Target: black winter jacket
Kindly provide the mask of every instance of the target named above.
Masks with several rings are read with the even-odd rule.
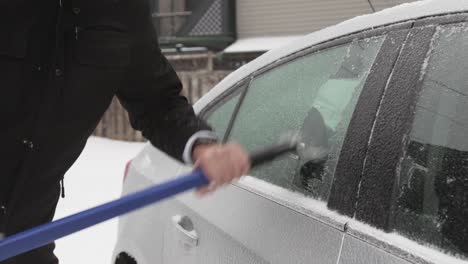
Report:
[[[186,142],[196,131],[209,129],[206,124],[197,119],[185,97],[180,95],[181,84],[175,73],[161,53],[151,19],[148,0],[12,0],[0,2],[0,169],[0,233],[10,235],[51,220],[60,194],[60,180],[77,158],[113,97],[117,96],[129,113],[132,126],[141,131],[154,145],[180,160]],[[58,263],[52,252],[53,244],[4,262],[19,264],[27,263],[44,264]]]

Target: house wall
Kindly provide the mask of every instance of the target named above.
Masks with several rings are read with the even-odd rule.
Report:
[[[237,0],[236,5],[238,38],[243,38],[265,36],[292,35],[303,35],[335,24],[358,15],[368,14],[373,12],[368,0],[254,0]],[[415,0],[371,0],[373,8],[377,11],[403,3],[408,2],[412,2]]]

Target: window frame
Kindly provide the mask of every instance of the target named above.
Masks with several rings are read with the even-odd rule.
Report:
[[[385,120],[392,120],[392,112],[399,107],[404,106],[414,110],[425,80],[420,80],[422,67],[432,39],[438,26],[445,26],[453,24],[468,23],[468,12],[460,12],[455,14],[443,14],[438,16],[418,19],[414,21],[411,32],[423,29],[432,30],[432,34],[427,35],[420,40],[425,47],[420,53],[425,55],[418,59],[411,52],[421,48],[416,45],[402,52],[399,58],[408,58],[408,63],[403,67],[397,68],[392,76],[387,89],[396,90],[403,85],[410,88],[412,97],[400,96],[396,93],[384,95],[375,123],[374,133],[370,139],[368,158],[370,159],[365,165],[355,214],[356,220],[362,221],[386,232],[392,231],[389,220],[392,211],[393,191],[395,186],[399,161],[406,147],[403,143],[405,139],[405,134],[411,130],[415,115],[414,111],[406,111],[404,116],[399,117],[401,129],[393,139],[386,136],[382,133],[384,130]],[[420,263],[432,263],[430,256],[434,249],[429,246],[424,246],[429,252],[423,256],[410,251],[402,247],[398,247],[373,235],[367,231],[360,228],[354,228],[350,226],[347,231],[350,235],[368,243],[380,247],[384,247],[386,251],[405,260]],[[389,169],[382,175],[381,166],[387,163]],[[388,157],[396,154],[398,158],[389,162]],[[386,153],[374,158],[371,153]],[[415,73],[409,83],[405,77],[411,76]],[[392,146],[395,142],[402,142],[397,146]],[[391,146],[382,151],[382,146]],[[383,178],[389,178],[391,181],[382,181]],[[379,173],[382,177],[372,177]],[[374,217],[380,213],[384,217]],[[434,256],[434,259],[441,259]]]
[[[373,132],[373,126],[380,107],[381,101],[384,95],[388,81],[391,77],[397,60],[408,35],[411,24],[406,24],[392,31],[387,33],[387,37],[372,67],[369,75],[364,86],[350,122],[347,133],[345,137],[335,173],[335,178],[332,187],[328,203],[328,207],[341,213],[349,217],[353,217],[355,213],[359,190],[363,175],[363,169],[367,160],[369,147],[369,140],[372,136]]]
[[[220,107],[228,101],[234,97],[240,94],[240,96],[229,118],[228,124],[225,132],[220,142],[225,143],[229,135],[234,121],[236,117],[240,107],[246,94],[248,86],[249,86],[252,79],[250,75],[240,81],[236,84],[222,92],[220,95],[210,102],[200,111],[199,116],[202,119],[206,121],[209,116]]]
[[[290,54],[251,73],[239,82],[247,84],[231,117],[230,123],[226,132],[224,139],[226,139],[229,135],[245,96],[250,88],[251,81],[265,73],[292,61],[317,52],[350,43],[354,41],[375,37],[383,36],[387,36],[382,46],[375,59],[358,100],[345,137],[335,173],[332,188],[329,199],[327,203],[330,209],[335,210],[344,215],[352,215],[354,212],[354,204],[346,203],[336,203],[330,206],[331,199],[336,202],[340,200],[339,191],[346,189],[342,186],[349,183],[338,179],[344,179],[348,176],[345,172],[349,171],[349,161],[354,161],[360,164],[364,163],[367,151],[367,147],[372,127],[384,89],[393,69],[394,64],[392,60],[396,61],[398,54],[395,50],[395,46],[399,48],[403,45],[407,32],[413,26],[413,21],[408,21],[353,33],[334,39],[328,40],[299,51]],[[280,198],[273,197],[256,188],[237,183],[235,185],[255,194],[290,208],[298,212],[298,208]],[[231,88],[229,88],[200,111],[203,119],[212,108],[218,106],[221,101],[231,94],[232,90],[240,88],[238,83]],[[360,180],[360,173],[353,181],[355,188],[347,192],[355,197]],[[368,102],[367,101],[373,97],[375,107],[369,111]],[[310,211],[302,212],[301,213],[317,218],[321,218],[315,213]],[[356,143],[360,144],[358,155],[353,147]],[[397,41],[392,41],[388,36],[396,37]],[[336,222],[331,224],[336,227]],[[363,137],[363,133],[369,135]],[[332,221],[330,218],[325,221]],[[389,56],[393,58],[389,60]],[[366,128],[364,131],[362,127]]]
[[[422,86],[422,81],[420,77],[421,68],[423,64],[430,47],[430,41],[435,31],[435,27],[418,27],[411,30],[405,45],[395,66],[395,70],[385,91],[374,126],[374,130],[369,144],[366,162],[363,169],[363,174],[356,203],[355,216],[357,220],[362,221],[380,229],[388,231],[388,214],[391,210],[392,195],[396,177],[396,169],[403,150],[403,139],[409,128],[412,121],[411,117],[417,96]],[[389,119],[392,124],[389,130]],[[406,93],[401,93],[404,88]]]
[[[400,67],[396,66],[396,69],[392,76],[379,109],[379,114],[375,122],[374,132],[370,141],[368,156],[364,169],[355,212],[356,219],[388,232],[390,228],[389,218],[392,211],[393,192],[396,182],[397,168],[407,144],[405,136],[411,130],[415,115],[414,110],[425,80],[421,76],[421,69],[425,61],[430,48],[431,41],[436,31],[437,27],[468,22],[468,13],[463,14],[448,14],[438,17],[424,18],[415,22],[408,38],[407,43],[414,41],[414,45],[406,45],[399,58]],[[393,131],[388,131],[388,120],[392,120]],[[402,96],[401,87],[406,87],[404,96]],[[407,110],[398,113],[397,109]]]

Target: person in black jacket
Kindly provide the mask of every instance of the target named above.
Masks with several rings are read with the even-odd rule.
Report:
[[[197,118],[185,97],[181,96],[181,84],[176,74],[161,53],[151,19],[148,0],[13,0],[0,2],[0,167],[2,171],[0,178],[0,233],[7,236],[50,221],[53,217],[60,192],[60,183],[64,174],[76,160],[113,97],[117,96],[128,112],[132,126],[137,129],[155,146],[177,159],[189,162],[193,159],[206,173],[212,183],[198,191],[203,194],[246,173],[249,168],[248,157],[242,147],[235,143],[224,145],[212,144],[214,136],[207,124]],[[54,243],[7,260],[1,264],[51,264],[59,262],[53,253]]]

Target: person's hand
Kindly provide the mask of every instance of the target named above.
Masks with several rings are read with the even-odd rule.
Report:
[[[205,174],[210,182],[211,183],[207,186],[202,187],[197,190],[197,194],[201,196],[214,191],[221,186],[226,185],[248,173],[250,169],[250,160],[249,156],[242,146],[236,143],[228,143],[223,145],[215,144],[197,145],[193,151],[193,157],[195,161],[195,167],[201,169]]]

